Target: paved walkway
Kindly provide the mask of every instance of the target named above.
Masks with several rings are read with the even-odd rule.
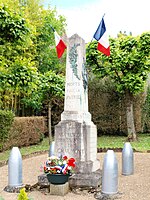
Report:
[[[118,190],[121,194],[122,193],[119,197],[120,200],[150,200],[150,153],[134,153],[134,160],[135,168],[134,175],[129,176],[125,176],[121,175],[121,153],[116,153],[119,169],[118,186]],[[23,183],[32,185],[36,183],[37,183],[37,179],[38,175],[42,174],[42,172],[40,172],[40,166],[43,165],[43,164],[47,157],[47,153],[42,155],[37,156],[30,158],[24,159],[23,162]],[[46,194],[43,193],[38,191],[34,191],[30,193],[29,194],[29,198],[30,197],[34,200],[50,200],[48,199],[55,200],[95,200],[94,195],[95,194],[75,194],[71,192],[66,195],[63,197]],[[2,197],[6,200],[17,200],[17,195],[19,194],[14,193],[10,193],[3,191],[4,187],[7,186],[8,182],[8,166],[6,165],[2,167],[0,167],[0,197]],[[105,154],[106,153],[98,153],[98,160],[99,158],[101,164],[100,168],[102,168],[103,158]]]

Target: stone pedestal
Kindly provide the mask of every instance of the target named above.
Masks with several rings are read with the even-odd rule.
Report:
[[[93,187],[91,188],[96,188],[101,185],[102,181],[102,174],[101,170],[97,170],[97,171],[89,173],[83,172],[85,173],[74,174],[74,175],[70,177],[69,181],[69,185],[71,189],[76,188],[85,188],[87,189]]]
[[[100,164],[98,160],[97,159],[97,136],[96,127],[91,121],[91,124],[86,125],[86,123],[76,122],[78,121],[65,120],[67,121],[62,121],[57,125],[55,127],[55,146],[56,146],[55,150],[55,154],[58,155],[69,155],[70,157],[74,157],[76,160],[76,173],[84,173],[86,170],[86,173],[90,173],[95,171],[99,169],[100,168]]]
[[[64,184],[58,185],[50,184],[50,195],[52,195],[63,196],[69,192],[69,183],[67,182]]]
[[[97,161],[97,136],[96,127],[92,122],[87,125],[85,123],[81,123],[76,121],[69,121],[65,120],[67,121],[62,121],[57,125],[55,127],[55,147],[56,145],[55,154],[58,155],[68,155],[69,157],[73,157],[77,160],[76,161],[75,175],[71,176],[69,180],[69,183],[72,188],[75,187],[96,187],[101,184],[101,182],[100,163],[98,159]]]

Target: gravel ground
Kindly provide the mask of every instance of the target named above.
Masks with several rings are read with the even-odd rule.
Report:
[[[150,200],[150,153],[134,153],[134,174],[129,176],[125,176],[121,175],[121,158],[122,154],[120,153],[115,153],[117,157],[119,169],[118,185],[118,189],[119,193],[121,193],[118,198],[121,200]],[[27,158],[23,160],[23,183],[32,185],[36,183],[37,183],[37,177],[43,172],[40,172],[40,167],[46,159],[47,158],[47,154],[43,154],[43,155],[36,156],[31,158]],[[94,200],[94,194],[92,193],[90,194],[86,192],[81,192],[80,194],[76,194],[72,192],[70,192],[66,195],[63,197],[46,194],[43,192],[37,191],[33,191],[28,194],[32,199],[37,200],[71,200]],[[6,192],[3,190],[8,183],[8,166],[6,165],[2,167],[0,167],[0,197],[2,197],[6,200],[17,200],[17,198],[18,194],[14,193],[10,193]],[[99,158],[101,164],[100,168],[102,168],[103,160],[105,153],[98,153],[98,160]]]

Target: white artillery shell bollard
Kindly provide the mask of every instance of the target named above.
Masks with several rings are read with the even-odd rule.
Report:
[[[49,151],[49,157],[53,156],[55,153],[55,142],[53,141],[50,146]]]
[[[22,184],[22,157],[18,147],[13,147],[11,151],[10,156],[8,162],[8,185],[11,186],[21,186]]]
[[[18,147],[13,147],[10,153],[9,159],[8,162],[8,186],[7,186],[3,189],[8,192],[17,193],[19,193],[21,188],[24,188],[24,186],[22,182],[22,157]]]
[[[134,161],[133,150],[131,144],[128,142],[127,141],[124,145],[124,147],[122,151],[122,175],[132,175],[134,172]]]
[[[113,150],[108,150],[104,158],[102,173],[102,193],[104,194],[113,195],[111,194],[116,194],[118,191],[118,162],[116,158],[116,156]]]

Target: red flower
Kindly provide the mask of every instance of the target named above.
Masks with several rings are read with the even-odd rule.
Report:
[[[44,171],[48,170],[47,169],[46,165],[45,167],[44,165]]]
[[[68,161],[68,166],[75,167],[75,159],[74,158],[70,158]]]
[[[66,160],[69,158],[67,156],[63,156],[63,159]]]

